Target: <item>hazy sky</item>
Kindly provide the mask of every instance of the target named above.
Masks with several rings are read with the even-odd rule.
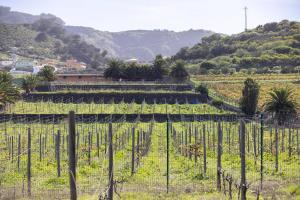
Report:
[[[246,4],[248,8],[248,26],[252,28],[267,22],[278,21],[285,19],[300,21],[300,0],[0,0],[0,5],[9,6],[15,11],[20,11],[34,14],[47,13],[51,13],[63,19],[67,25],[77,25],[93,27],[100,30],[115,31],[138,29],[168,29],[178,31],[191,29],[205,29],[228,34],[241,32],[244,28],[244,12],[243,8]]]

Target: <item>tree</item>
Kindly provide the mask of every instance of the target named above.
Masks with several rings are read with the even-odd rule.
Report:
[[[6,72],[0,72],[0,108],[2,109],[6,104],[10,103],[14,103],[20,96],[19,90],[12,84],[12,76]]]
[[[0,83],[11,83],[13,78],[14,77],[10,76],[12,75],[4,71],[0,71]]]
[[[244,88],[242,92],[242,97],[240,103],[241,110],[246,114],[249,115],[253,115],[256,113],[258,101],[259,93],[259,86],[257,82],[250,78],[247,78],[244,83]]]
[[[34,90],[38,83],[38,77],[35,75],[29,75],[25,77],[22,82],[22,89],[25,90],[26,94],[28,94]]]
[[[155,80],[164,78],[162,77],[167,74],[167,69],[165,68],[166,62],[161,55],[157,55],[155,58],[153,65],[152,72],[152,78]]]
[[[44,66],[38,73],[38,75],[41,79],[42,80],[48,82],[50,82],[56,80],[56,76],[54,72],[55,71],[54,67],[50,66],[46,66],[48,65]]]
[[[198,86],[195,88],[195,91],[200,93],[202,95],[206,95],[204,96],[208,97],[209,92],[207,87],[204,85],[202,84]]]
[[[35,41],[40,42],[46,42],[48,39],[48,37],[46,33],[42,32],[40,33],[35,37]]]
[[[208,70],[217,68],[217,67],[216,63],[215,63],[211,61],[205,61],[200,64],[200,69],[204,69]]]
[[[113,59],[111,60],[110,60],[108,64],[109,66],[109,67],[105,69],[104,73],[104,77],[108,78],[117,79],[121,78],[123,74],[122,69],[122,68],[124,64],[122,61],[114,59]]]
[[[170,76],[174,79],[178,81],[184,81],[188,79],[189,75],[186,69],[185,68],[185,64],[182,60],[178,60],[177,62],[176,60],[175,66],[173,66],[171,71]]]
[[[277,89],[273,89],[270,93],[269,91],[269,98],[264,105],[264,110],[275,115],[275,119],[277,119],[279,125],[281,125],[286,121],[287,121],[289,117],[293,117],[297,112],[298,105],[295,99],[294,98],[294,92],[288,88],[281,88]]]

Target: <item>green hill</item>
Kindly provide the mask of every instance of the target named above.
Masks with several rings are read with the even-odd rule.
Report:
[[[300,65],[300,23],[298,22],[284,20],[278,23],[269,23],[259,26],[254,29],[234,35],[229,36],[218,34],[214,34],[208,37],[202,38],[202,42],[190,48],[182,48],[177,54],[173,56],[173,59],[181,59],[191,64],[195,73],[227,73],[242,69],[250,69],[262,73],[274,69],[278,69],[284,72],[290,72],[294,70],[294,67]]]
[[[141,61],[145,61],[147,62],[152,61],[157,54],[161,54],[164,56],[173,56],[181,47],[186,46],[190,47],[196,44],[202,37],[211,35],[214,32],[205,30],[192,30],[177,32],[166,30],[138,30],[115,32],[101,31],[89,27],[79,26],[66,26],[62,19],[50,14],[33,15],[25,13],[13,11],[8,7],[0,6],[0,23],[11,24],[33,24],[42,19],[50,19],[54,20],[64,28],[66,34],[74,35],[78,35],[88,44],[90,44],[102,50],[104,54],[108,53],[108,56],[123,59],[137,58]]]
[[[94,46],[85,42],[77,35],[66,34],[63,25],[54,19],[50,18],[42,18],[31,24],[14,24],[16,25],[8,24],[0,24],[0,53],[10,52],[13,47],[17,54],[24,57],[37,58],[54,58],[64,60],[73,58],[86,63],[91,67],[96,68],[103,65],[106,61],[105,54],[106,56],[106,51],[102,51]]]

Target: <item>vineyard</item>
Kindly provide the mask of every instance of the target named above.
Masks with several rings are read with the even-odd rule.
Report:
[[[216,93],[220,96],[220,100],[222,97],[225,102],[231,103],[237,105],[238,100],[242,97],[242,90],[244,85],[243,82],[248,76],[235,76],[223,77],[225,76],[219,77],[220,76],[212,77],[203,77],[199,76],[194,78],[195,82],[198,83],[201,81],[207,85],[211,91],[212,95]],[[268,92],[275,88],[290,88],[295,94],[294,98],[300,103],[300,76],[294,74],[282,75],[273,74],[269,75],[252,75],[250,76],[259,82],[260,88],[259,106],[261,109],[268,98]]]
[[[69,101],[64,100],[56,101],[45,93],[38,93],[38,97],[24,99],[6,107],[0,119],[0,199],[70,199],[74,199],[74,195],[80,199],[241,199],[261,199],[292,199],[299,198],[300,169],[299,124],[295,119],[279,126],[266,116],[245,117],[231,111],[223,110],[198,99],[194,101],[193,92],[181,93],[187,97],[179,103],[175,99],[167,101],[158,91],[162,104],[154,102],[147,103],[148,98],[140,101],[123,102],[124,97],[108,99],[75,101],[76,96]],[[179,120],[172,120],[172,115],[180,115]],[[153,116],[142,120],[141,116],[148,114]],[[128,119],[131,114],[136,114],[134,121]],[[106,114],[93,117],[88,114]],[[14,117],[19,114],[21,118],[15,121]],[[156,116],[163,117],[158,122]],[[119,114],[119,118],[112,117]]]
[[[23,114],[67,114],[70,110],[74,110],[78,114],[96,114],[100,113],[105,114],[133,114],[137,113],[142,114],[149,114],[158,113],[162,114],[166,113],[173,114],[228,114],[232,112],[221,110],[215,107],[208,104],[175,104],[171,105],[165,104],[146,104],[148,103],[139,104],[132,102],[131,104],[121,103],[117,104],[91,103],[90,104],[82,103],[74,104],[76,103],[55,103],[50,101],[46,102],[28,102],[20,101],[15,104],[10,106],[6,108],[6,113]]]

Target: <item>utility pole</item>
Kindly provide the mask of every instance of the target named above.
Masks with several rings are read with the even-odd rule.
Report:
[[[247,32],[247,8],[248,10],[247,6],[244,7],[245,13],[245,32]]]

